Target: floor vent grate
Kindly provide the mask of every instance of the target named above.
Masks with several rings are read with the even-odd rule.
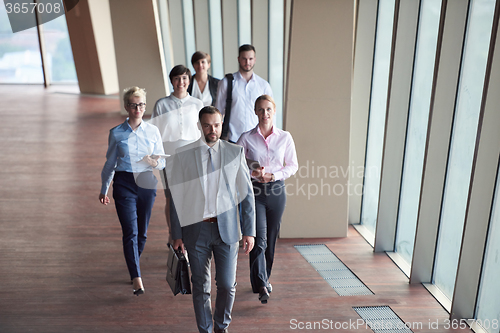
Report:
[[[412,333],[412,331],[397,315],[389,306],[373,306],[369,307],[352,307],[364,321],[367,327],[369,327],[376,333]]]
[[[338,258],[325,244],[313,244],[311,245],[296,245],[294,246],[298,251],[325,280],[340,296],[369,295],[373,295],[370,289],[364,285],[362,281],[343,263]]]

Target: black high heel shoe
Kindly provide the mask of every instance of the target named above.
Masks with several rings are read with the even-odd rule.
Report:
[[[139,288],[141,289],[133,290],[133,294],[137,296],[144,294],[145,291],[144,288]]]
[[[133,290],[133,294],[137,296],[144,294],[145,291],[143,286],[141,277],[137,277],[133,279],[132,278]]]

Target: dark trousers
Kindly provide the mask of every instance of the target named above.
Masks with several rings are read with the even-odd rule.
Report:
[[[147,231],[152,209],[156,195],[156,178],[152,172],[145,172],[135,177],[133,173],[125,172],[116,172],[114,177],[113,188],[113,196],[119,220],[122,228],[123,236],[123,245],[124,255],[131,279],[141,276],[139,260],[145,246],[147,235]]]
[[[286,203],[286,197],[284,181],[277,181],[272,183],[262,184],[254,181],[254,192],[256,205],[256,232],[255,245],[249,256],[250,262],[250,277],[252,288],[254,293],[258,293],[260,288],[268,286],[274,259],[275,247],[279,232],[282,217]]]

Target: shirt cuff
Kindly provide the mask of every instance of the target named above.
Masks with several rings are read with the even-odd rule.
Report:
[[[273,173],[275,177],[275,181],[282,180],[283,180],[284,176],[282,171],[278,171]]]

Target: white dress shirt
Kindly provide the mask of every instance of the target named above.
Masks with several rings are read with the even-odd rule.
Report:
[[[265,167],[265,172],[274,174],[276,180],[284,180],[295,174],[298,169],[298,163],[297,156],[293,139],[290,133],[273,126],[271,134],[265,139],[260,130],[258,124],[255,128],[242,134],[237,143],[239,145],[243,146],[246,158],[249,160],[258,161],[261,166]]]
[[[204,106],[210,106],[212,103],[212,97],[210,93],[209,84],[209,80],[207,80],[204,91],[202,93],[201,91],[198,84],[196,79],[194,77],[192,78],[193,82],[192,96],[196,98],[201,100]]]
[[[200,138],[201,134],[197,124],[199,111],[203,108],[203,104],[200,100],[189,95],[182,99],[170,95],[157,101],[154,108],[150,123],[158,127],[160,131],[163,142],[175,142],[181,140],[186,143],[193,142]],[[173,154],[173,151],[166,151],[167,154]]]
[[[208,149],[210,148],[207,144],[202,144],[201,152],[203,172],[203,178],[205,201],[205,207],[204,211],[203,218],[204,219],[217,216],[217,199],[219,183],[221,163],[220,142],[218,141],[211,147],[212,151],[212,161],[214,169],[214,172],[209,172],[208,166],[209,160],[209,156]]]
[[[266,94],[272,97],[272,90],[269,83],[254,73],[248,82],[243,78],[239,72],[233,74],[234,78],[233,83],[231,112],[228,139],[233,142],[237,141],[242,133],[254,128],[258,122],[258,118],[255,114],[254,109],[255,100],[261,95]],[[227,77],[219,82],[217,97],[216,107],[224,116],[227,96]]]

